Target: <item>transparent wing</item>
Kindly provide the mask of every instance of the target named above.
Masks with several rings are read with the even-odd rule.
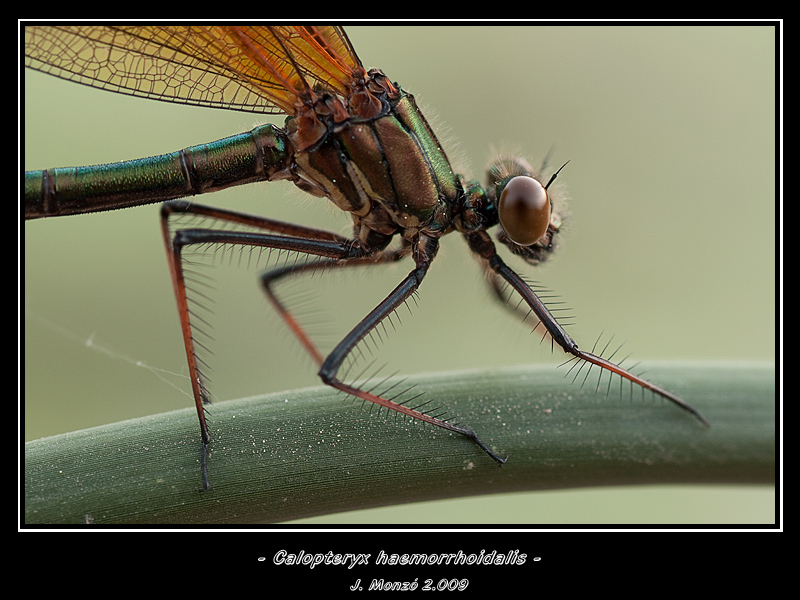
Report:
[[[114,92],[171,102],[250,112],[292,114],[299,95],[309,88],[328,89],[346,96],[353,70],[361,68],[361,64],[342,28],[326,26],[280,27],[176,27],[137,26],[115,27],[87,25],[57,27],[25,26],[25,66],[65,79]]]

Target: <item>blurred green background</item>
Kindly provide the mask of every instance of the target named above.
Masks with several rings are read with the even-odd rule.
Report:
[[[535,270],[509,259],[520,271],[558,293],[576,315],[569,333],[586,348],[603,332],[615,335],[637,359],[775,359],[775,35],[771,27],[505,27],[349,27],[347,32],[366,67],[376,66],[416,96],[459,170],[483,181],[483,169],[497,151],[519,152],[536,164],[553,148],[552,165],[571,161],[558,180],[566,183],[571,214],[557,254],[550,263]],[[24,225],[25,437],[30,439],[192,405],[179,326],[159,229],[156,205],[102,214],[35,221]],[[166,104],[104,92],[25,70],[25,170],[93,164],[160,154],[245,131],[264,121],[255,115]],[[491,301],[478,266],[456,235],[445,237],[437,260],[420,291],[420,305],[381,349],[380,360],[405,373],[562,360]],[[555,522],[772,522],[773,489],[685,487],[578,491],[482,498],[359,512],[349,522],[441,522],[443,513],[454,522],[472,522],[491,512],[517,523]],[[220,400],[318,384],[313,366],[270,311],[258,288],[255,270],[220,269],[221,294],[216,308],[212,390]],[[286,182],[235,188],[198,201],[348,233],[348,218],[319,199],[305,196]],[[346,274],[340,284],[356,298],[337,330],[343,333],[409,271],[411,262],[362,275]],[[331,300],[330,315],[345,315],[345,303]],[[165,372],[136,367],[137,361]]]

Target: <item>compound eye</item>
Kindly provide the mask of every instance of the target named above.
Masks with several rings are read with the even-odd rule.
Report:
[[[518,176],[509,180],[502,192],[498,206],[498,214],[501,225],[510,239],[521,246],[529,246],[540,240],[545,234],[549,225],[551,208],[548,194],[544,188],[536,179],[526,176]]]

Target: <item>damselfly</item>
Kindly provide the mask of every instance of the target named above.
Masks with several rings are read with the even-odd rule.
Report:
[[[336,389],[407,416],[465,435],[500,464],[506,460],[488,447],[472,429],[444,418],[406,398],[378,394],[341,377],[341,369],[361,340],[392,317],[394,311],[416,293],[436,255],[442,235],[458,232],[484,267],[488,281],[499,297],[507,287],[546,329],[554,342],[578,361],[596,365],[677,404],[707,425],[705,419],[686,402],[601,357],[579,349],[528,284],[501,259],[487,230],[497,228],[497,240],[530,265],[544,261],[555,248],[562,222],[558,198],[549,192],[558,171],[543,175],[519,157],[501,157],[490,167],[486,187],[454,173],[436,137],[408,92],[377,69],[364,69],[343,29],[335,27],[128,27],[74,26],[66,27],[25,27],[26,66],[95,87],[165,101],[270,114],[290,114],[284,128],[266,124],[240,135],[158,157],[95,167],[55,169],[25,173],[25,219],[99,211],[162,201],[162,230],[177,302],[203,446],[203,486],[208,487],[207,456],[210,437],[204,407],[209,398],[198,353],[198,319],[187,293],[186,251],[213,244],[300,253],[310,259],[262,275],[264,293],[316,363],[323,381]],[[396,262],[410,256],[414,267],[395,289],[325,356],[295,317],[292,308],[274,294],[275,282],[315,269],[347,269]],[[326,197],[353,217],[352,237],[176,199],[250,182],[287,179],[311,195]],[[187,213],[219,223],[213,228],[174,229],[170,224]]]

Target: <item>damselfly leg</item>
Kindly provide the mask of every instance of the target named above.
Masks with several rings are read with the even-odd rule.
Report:
[[[626,379],[668,400],[694,416],[706,427],[710,427],[709,423],[695,408],[669,392],[647,381],[605,358],[580,349],[575,341],[569,336],[550,311],[526,282],[512,269],[505,264],[497,253],[493,242],[483,231],[465,236],[472,250],[482,258],[486,270],[504,279],[522,299],[545,327],[552,338],[565,352],[574,356],[576,360],[585,361]],[[492,288],[498,289],[495,280]]]
[[[506,460],[493,452],[471,428],[442,419],[421,407],[409,405],[410,400],[400,401],[382,396],[343,381],[338,376],[342,364],[364,338],[410,298],[419,288],[438,249],[438,240],[424,237],[395,251],[371,251],[360,244],[331,232],[308,228],[271,219],[180,201],[164,203],[162,210],[162,229],[177,301],[197,413],[200,421],[203,450],[201,465],[204,489],[209,489],[207,468],[210,436],[204,405],[209,403],[209,394],[205,385],[192,321],[196,316],[191,309],[184,268],[183,250],[191,245],[221,245],[257,247],[295,252],[305,255],[323,257],[322,261],[312,261],[298,266],[275,269],[262,275],[262,284],[266,294],[284,321],[319,367],[318,374],[324,383],[348,394],[401,414],[463,435],[472,440],[494,460],[502,465]],[[393,262],[408,254],[412,255],[416,266],[388,296],[351,330],[324,360],[320,351],[286,305],[279,300],[272,287],[278,279],[303,272],[308,269],[353,267]],[[178,215],[193,215],[248,227],[251,231],[233,231],[221,229],[195,228],[171,230],[170,219]]]

